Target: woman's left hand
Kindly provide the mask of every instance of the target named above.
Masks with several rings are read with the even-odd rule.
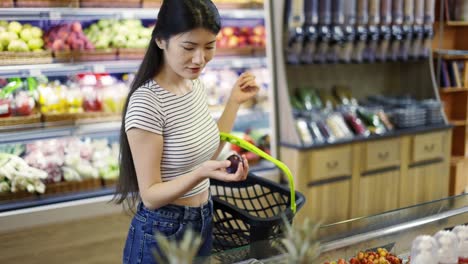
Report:
[[[240,105],[241,104],[256,96],[260,88],[258,84],[257,84],[255,80],[255,76],[251,73],[249,72],[245,72],[241,74],[239,78],[236,82],[233,88],[231,93],[230,100]]]

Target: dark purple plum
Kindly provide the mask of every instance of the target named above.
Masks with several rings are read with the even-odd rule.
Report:
[[[230,155],[227,159],[228,160],[232,163],[231,164],[226,170],[228,173],[232,174],[236,173],[237,169],[238,169],[239,163],[243,163],[242,158],[241,156],[237,154],[232,154],[234,155]]]

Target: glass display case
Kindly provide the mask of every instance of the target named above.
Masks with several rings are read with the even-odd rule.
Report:
[[[321,226],[319,233],[321,248],[320,257],[312,263],[321,263],[335,261],[339,259],[349,260],[358,253],[383,248],[403,259],[405,264],[409,255],[413,240],[420,235],[433,235],[441,230],[449,230],[458,225],[468,224],[468,194],[464,194],[400,209],[366,217],[358,218]],[[250,251],[250,246],[231,250],[212,257],[216,263],[287,263],[287,256],[266,250],[267,254],[272,254],[260,260],[251,257],[255,253]]]
[[[69,202],[86,203],[87,200],[97,198],[109,200],[112,195],[118,171],[118,139],[120,131],[122,106],[134,73],[138,69],[155,22],[161,1],[104,1],[55,1],[14,1],[0,9],[0,32],[14,36],[22,43],[27,43],[32,36],[37,39],[40,47],[29,45],[17,50],[13,45],[0,44],[0,215],[19,209],[33,208],[40,210],[39,206]],[[226,98],[240,73],[249,69],[254,73],[261,88],[258,97],[241,108],[234,126],[234,133],[249,139],[276,155],[272,105],[271,71],[266,50],[266,31],[263,1],[217,1],[223,25],[217,41],[217,56],[210,62],[200,78],[206,85],[210,110],[215,119],[220,117]],[[276,166],[262,160],[257,156],[251,155],[251,170],[260,174],[277,175]],[[13,182],[11,172],[3,170],[16,164],[21,164],[35,172],[34,180],[19,178]],[[137,32],[138,41],[130,41],[128,33]],[[10,42],[9,38],[2,38],[2,43]],[[14,175],[22,174],[19,169]],[[138,42],[143,45],[131,46]],[[124,38],[116,39],[117,35]]]

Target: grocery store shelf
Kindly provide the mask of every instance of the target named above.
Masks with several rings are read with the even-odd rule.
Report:
[[[100,137],[119,136],[121,125],[121,121],[107,121],[107,122],[97,119],[96,121],[90,120],[86,120],[86,122],[74,124],[70,124],[59,122],[46,122],[27,125],[20,125],[12,127],[0,127],[0,144],[4,144],[19,143],[44,139],[48,139],[73,136],[84,137]],[[270,114],[261,109],[250,109],[244,108],[239,110],[237,117],[236,124],[241,121],[244,122],[261,122],[263,119]],[[213,118],[218,119],[222,113],[222,108],[210,109]]]
[[[23,19],[28,21],[35,20],[96,20],[105,18],[126,19],[156,19],[159,9],[153,8],[144,9],[146,8],[98,8],[0,8],[0,19],[5,20],[19,20]],[[229,19],[264,19],[264,10],[262,9],[255,10],[251,9],[220,9],[219,11],[222,18]]]
[[[465,126],[467,125],[467,121],[465,120],[449,120],[449,123],[455,126]]]
[[[468,21],[447,21],[447,26],[468,26]]]
[[[121,124],[120,122],[103,122],[99,123],[76,125],[57,126],[60,124],[48,123],[40,123],[23,130],[9,130],[5,132],[1,132],[0,144],[16,143],[55,138],[74,136],[95,136],[102,135],[107,136],[114,135],[118,135]]]
[[[411,128],[398,129],[381,135],[361,136],[355,136],[351,138],[346,139],[342,139],[330,142],[323,143],[319,143],[307,145],[301,145],[293,144],[286,142],[280,142],[280,146],[296,149],[303,150],[307,150],[318,149],[346,144],[359,142],[363,142],[373,140],[397,137],[407,135],[435,132],[436,131],[447,130],[453,128],[453,124],[447,124],[443,123],[441,124],[436,124],[432,125],[422,126]]]
[[[3,216],[16,215],[24,213],[28,213],[47,210],[53,208],[55,209],[60,208],[65,208],[73,206],[99,202],[100,203],[107,203],[111,200],[115,190],[114,188],[103,188],[98,190],[75,192],[75,193],[51,195],[42,197],[38,196],[30,198],[24,200],[4,202],[0,203],[0,224]],[[276,168],[275,165],[265,160],[261,160],[260,162],[250,167],[250,172],[261,175],[266,175],[270,172],[275,172]],[[266,176],[272,180],[276,180],[271,176]],[[1,224],[0,226],[0,232],[1,230]]]
[[[66,63],[39,64],[33,65],[0,66],[0,78],[23,77],[37,76],[41,75],[50,76],[64,76],[73,75],[79,73],[88,72],[101,73],[105,72],[110,73],[122,73],[135,72],[138,68],[141,61],[137,60],[111,61],[88,62]],[[245,57],[233,56],[231,57],[217,57],[210,62],[207,67],[212,68],[221,68],[228,67],[232,68],[257,67],[266,67],[267,62],[266,57]]]
[[[440,93],[446,93],[463,92],[468,92],[468,88],[460,87],[445,87],[440,89]]]
[[[435,57],[440,56],[441,56],[442,59],[447,60],[463,60],[468,59],[468,51],[464,50],[435,50],[434,49]]]

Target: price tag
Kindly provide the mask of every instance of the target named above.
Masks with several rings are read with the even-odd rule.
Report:
[[[135,18],[135,16],[134,12],[124,11],[123,11],[121,16],[122,16],[123,19],[131,19]]]
[[[232,66],[235,68],[243,68],[243,64],[242,60],[238,59],[234,59],[232,62]]]
[[[29,76],[32,77],[39,77],[43,75],[40,69],[30,69],[29,72]]]
[[[105,73],[106,71],[105,66],[100,64],[96,64],[98,65],[94,65],[93,68],[93,72],[96,73]]]
[[[62,17],[60,12],[56,11],[51,11],[49,14],[50,21],[51,20],[60,20]]]

